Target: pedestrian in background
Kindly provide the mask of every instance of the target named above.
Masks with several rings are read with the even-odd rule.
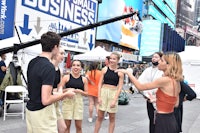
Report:
[[[89,70],[86,74],[86,76],[88,80],[88,91],[89,107],[89,116],[88,121],[91,122],[93,121],[93,112],[95,106],[96,112],[96,117],[98,113],[98,86],[100,78],[101,72],[102,71],[98,70],[98,63],[93,63],[89,66]]]
[[[3,53],[0,57],[1,57],[0,66],[1,70],[0,68],[0,84],[1,84],[5,76],[7,68],[5,63],[6,57],[5,53],[4,55]]]
[[[107,112],[108,112],[109,116],[109,126],[108,131],[109,133],[113,133],[114,132],[115,124],[116,113],[118,108],[118,98],[120,93],[123,86],[124,76],[124,74],[120,72],[115,72],[115,71],[118,67],[119,59],[120,61],[120,55],[116,52],[112,52],[109,59],[109,64],[102,69],[102,71],[98,87],[98,99],[99,105],[98,116],[96,121],[94,133],[99,133],[100,128],[104,117],[104,113]]]
[[[185,83],[185,81],[182,81],[180,82],[181,86],[181,91],[179,95],[179,103],[178,107],[175,107],[174,109],[174,113],[177,121],[178,127],[178,131],[179,129],[178,133],[181,133],[182,132],[182,128],[183,114],[183,102],[187,100],[192,101],[195,97],[196,99],[196,94],[192,88]]]
[[[88,83],[87,78],[81,75],[81,73],[83,66],[82,62],[78,60],[73,60],[71,64],[71,73],[67,75],[65,75],[62,79],[61,86],[65,87],[64,88],[63,92],[67,91],[72,90],[77,94],[72,98],[66,98],[63,100],[62,109],[63,117],[67,126],[67,132],[65,133],[70,133],[71,121],[74,120],[75,120],[76,133],[82,133],[82,129],[83,111],[84,111],[83,108],[84,107],[83,100],[83,96],[87,96],[88,95],[87,90],[88,92]]]
[[[131,87],[132,85],[130,80],[128,76],[126,74],[125,77],[126,81],[125,79],[126,83],[127,86],[128,84],[128,87]],[[127,72],[128,71],[131,73],[133,73],[133,69],[131,65],[129,64],[127,68]]]
[[[177,107],[179,103],[179,95],[181,88],[180,83],[183,79],[182,70],[182,64],[180,56],[176,53],[170,53],[172,52],[164,54],[161,58],[161,59],[158,64],[158,69],[163,71],[164,75],[161,77],[155,80],[148,83],[141,83],[130,73],[126,70],[122,69],[116,71],[121,72],[128,74],[129,77],[132,82],[136,87],[139,91],[154,89],[154,88],[158,88],[157,92],[156,93],[156,99],[157,97],[156,103],[157,111],[156,109],[155,129],[155,133],[177,133],[178,131],[178,127],[175,116],[174,115],[174,107]]]
[[[1,57],[0,66],[0,86],[1,84],[2,83],[4,78],[6,74],[6,72],[8,68],[7,68],[5,63],[6,57],[5,53],[4,55],[3,53],[0,57]],[[5,93],[5,91],[0,91],[0,106],[3,105],[4,101]]]
[[[54,65],[51,62],[52,57],[56,55],[58,52],[59,45],[61,37],[55,33],[53,32],[47,32],[42,35],[40,40],[42,47],[42,53],[38,56],[33,59],[29,62],[27,71],[28,91],[29,96],[28,94],[29,99],[26,106],[26,115],[27,133],[56,133],[58,132],[57,125],[57,119],[56,112],[54,104],[55,102],[65,98],[66,97],[72,97],[76,94],[72,91],[67,91],[67,92],[56,95],[52,95],[53,90],[53,86],[56,74]]]
[[[59,65],[64,59],[65,52],[63,48],[61,47],[59,47],[59,52],[53,57],[52,62],[55,67],[56,74],[55,79],[53,86],[53,95],[56,95],[60,93],[63,93],[63,89],[60,84],[61,80],[63,76],[63,75],[59,67]],[[58,133],[65,133],[67,129],[67,127],[63,118],[61,108],[61,101],[56,101],[58,102],[55,102],[56,111],[57,119]]]

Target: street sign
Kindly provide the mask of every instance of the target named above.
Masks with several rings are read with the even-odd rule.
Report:
[[[71,30],[80,27],[95,23],[97,19],[97,12],[98,4],[97,0],[58,0],[16,0],[16,9],[15,24],[20,34],[24,34],[35,37],[35,38],[39,39],[42,34],[48,31],[53,31],[59,33]],[[62,38],[61,43],[64,47],[67,50],[81,52],[85,52],[91,50],[94,46],[96,29],[94,28],[88,30],[76,33]]]

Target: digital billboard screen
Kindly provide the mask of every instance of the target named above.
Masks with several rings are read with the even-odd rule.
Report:
[[[144,20],[143,23],[143,31],[141,37],[140,55],[141,56],[149,56],[153,54],[155,52],[161,51],[160,50],[160,45],[161,39],[162,35],[161,37],[162,27],[161,29],[162,23],[160,21],[156,20]]]
[[[96,39],[99,40],[106,40],[114,42],[119,44],[120,45],[135,49],[139,49],[138,42],[138,34],[134,33],[130,30],[131,25],[135,25],[135,21],[133,21],[132,17],[126,19],[111,23],[97,28],[97,34]],[[142,8],[142,4],[141,0],[136,0],[132,1],[128,0],[117,0],[113,1],[109,0],[103,0],[99,7],[98,21],[101,21],[126,14],[130,12],[130,10],[138,10],[140,13],[141,15]]]

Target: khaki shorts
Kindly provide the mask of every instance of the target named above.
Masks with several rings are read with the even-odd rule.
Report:
[[[78,120],[82,120],[83,118],[83,98],[81,94],[77,94],[74,96],[75,97],[71,99],[67,98],[63,100],[62,109],[63,118],[67,120],[73,120],[71,119]]]
[[[26,110],[26,121],[27,129],[27,133],[58,133],[57,125],[57,121],[56,112],[54,104],[52,104],[40,110],[35,111],[31,111],[27,109]]]
[[[99,105],[99,110],[104,111],[111,113],[116,113],[118,109],[118,99],[114,108],[110,108],[110,105],[113,100],[114,99],[117,92],[117,89],[110,88],[104,87],[102,87],[101,90],[101,95],[102,103],[103,104]]]
[[[61,104],[60,103],[62,102],[58,101],[55,103],[53,104],[55,104],[56,112],[57,120],[63,119],[62,113],[61,110],[61,105],[60,107]]]

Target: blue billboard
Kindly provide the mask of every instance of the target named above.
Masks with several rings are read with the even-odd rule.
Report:
[[[144,20],[143,23],[143,31],[141,37],[140,54],[140,56],[149,56],[153,54],[155,52],[161,51],[160,50],[161,45],[161,41],[162,35],[161,37],[162,27],[161,28],[162,24],[159,20]]]
[[[176,18],[175,20],[175,14],[170,10],[172,9],[170,9],[165,5],[163,1],[159,0],[152,0],[160,9],[175,25]]]
[[[139,39],[138,35],[131,32],[127,27],[127,26],[128,25],[124,26],[124,23],[128,23],[127,22],[131,25],[130,23],[134,24],[134,21],[125,19],[126,20],[123,20],[111,23],[97,28],[97,34],[96,39],[99,40],[108,40],[119,44],[120,45],[135,49],[139,49],[139,45],[138,41]],[[98,21],[102,21],[107,19],[123,15],[124,14],[129,13],[130,10],[138,10],[141,15],[142,15],[142,7],[143,3],[142,0],[136,0],[132,1],[128,0],[114,0],[116,1],[108,0],[103,0],[101,4],[99,6],[99,10]],[[125,40],[130,40],[126,42],[125,41]]]
[[[0,39],[3,39],[8,38],[13,36],[14,24],[15,7],[15,2],[17,1],[13,0],[1,0],[0,10],[1,14],[0,17],[1,15],[0,20]]]

